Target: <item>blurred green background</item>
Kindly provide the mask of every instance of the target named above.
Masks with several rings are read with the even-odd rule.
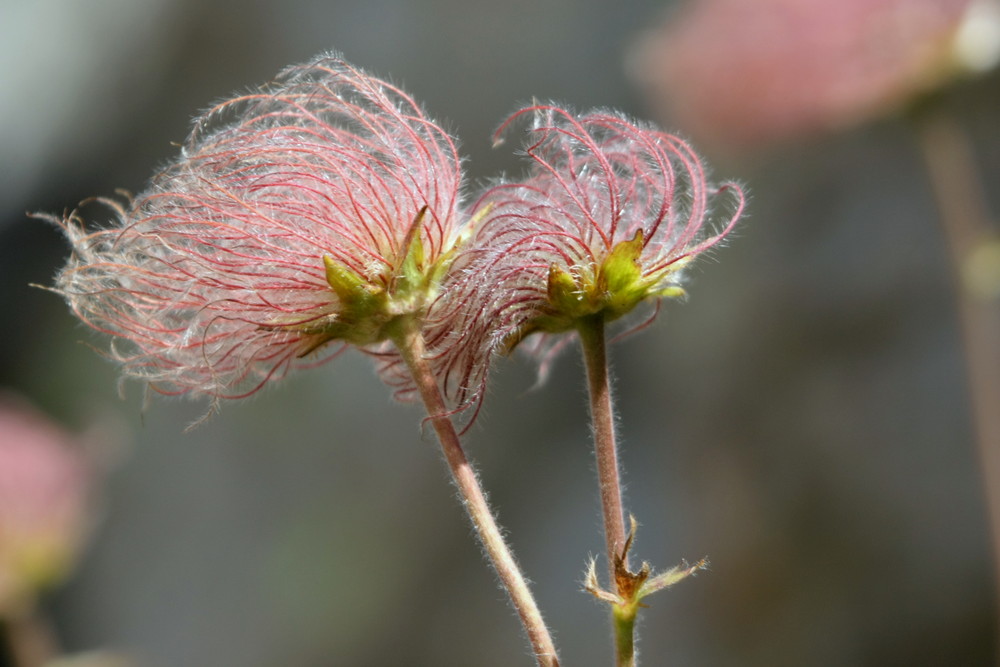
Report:
[[[19,391],[74,430],[109,422],[128,435],[129,448],[106,484],[99,525],[73,579],[45,602],[67,650],[107,647],[131,651],[148,667],[507,666],[533,663],[516,619],[478,551],[431,436],[420,431],[420,409],[393,404],[367,359],[353,353],[225,408],[201,428],[183,432],[206,406],[157,397],[143,410],[142,387],[128,384],[119,401],[116,369],[87,346],[106,343],[74,320],[59,297],[27,285],[49,282],[69,251],[58,231],[25,212],[61,212],[89,196],[141,190],[152,172],[175,154],[195,111],[326,49],[400,84],[461,139],[472,183],[521,167],[509,145],[493,151],[489,136],[504,115],[536,96],[579,108],[615,107],[644,118],[652,113],[625,74],[626,51],[637,33],[659,21],[668,5],[658,1],[482,0],[2,0],[0,15],[0,386]],[[656,325],[613,348],[628,506],[642,524],[634,554],[660,568],[708,555],[712,569],[650,600],[641,625],[640,651],[646,665],[988,665],[993,659],[996,604],[981,486],[970,429],[957,325],[935,209],[910,126],[887,120],[751,162],[714,165],[717,179],[738,178],[751,192],[750,214],[728,246],[693,270],[687,303],[667,302]],[[586,559],[604,551],[580,364],[574,350],[559,357],[548,385],[532,392],[533,370],[517,358],[501,366],[467,445],[569,666],[611,664],[607,610],[579,589]],[[994,212],[1000,209],[1000,77],[994,75],[949,89],[942,103],[970,133]]]

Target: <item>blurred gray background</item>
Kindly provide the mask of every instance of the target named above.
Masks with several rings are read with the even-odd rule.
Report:
[[[143,411],[141,387],[129,385],[119,401],[116,370],[86,346],[106,343],[74,320],[58,297],[27,285],[49,282],[69,250],[56,229],[25,216],[27,211],[61,212],[89,196],[138,189],[177,149],[196,110],[326,49],[338,49],[355,64],[399,82],[460,138],[472,183],[520,166],[509,147],[490,149],[490,133],[505,115],[535,95],[583,108],[609,105],[643,117],[651,113],[623,72],[627,47],[670,6],[660,1],[479,0],[0,0],[0,386],[17,390],[75,430],[110,420],[126,433],[130,446],[107,483],[100,524],[74,578],[46,603],[67,650],[107,647],[131,651],[148,667],[503,666],[533,664],[518,623],[475,545],[432,438],[420,432],[417,407],[394,405],[366,359],[354,353],[237,403],[189,434],[183,432],[205,406],[157,398]],[[652,598],[642,620],[640,650],[646,665],[992,665],[996,608],[986,523],[968,418],[957,326],[934,207],[910,127],[891,119],[752,163],[715,165],[717,178],[738,178],[752,193],[750,214],[729,245],[693,272],[688,302],[666,304],[656,325],[614,348],[628,507],[642,524],[634,554],[660,568],[708,555],[712,569]],[[467,445],[569,666],[612,663],[606,609],[579,589],[585,561],[604,550],[580,365],[574,350],[561,356],[546,387],[532,392],[533,369],[516,359],[501,366]],[[994,211],[1000,210],[1000,80],[996,75],[949,90],[944,101],[973,136]]]

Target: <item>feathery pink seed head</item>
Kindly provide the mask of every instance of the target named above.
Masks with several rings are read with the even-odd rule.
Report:
[[[743,209],[741,188],[731,183],[714,190],[707,184],[703,165],[685,141],[614,113],[594,112],[578,116],[556,106],[538,106],[518,111],[501,126],[501,131],[529,114],[533,121],[527,132],[527,155],[533,162],[529,176],[521,182],[496,186],[480,199],[491,208],[490,218],[479,231],[478,239],[485,247],[509,247],[501,264],[509,267],[514,259],[525,267],[514,274],[520,288],[534,291],[537,301],[529,321],[519,325],[522,334],[534,330],[557,332],[573,328],[578,318],[600,313],[607,321],[619,318],[647,298],[680,295],[683,269],[694,257],[720,242],[736,223]],[[736,209],[715,230],[710,219],[710,198],[724,190],[736,196]]]
[[[441,337],[451,336],[442,366],[473,394],[484,383],[490,355],[497,349],[509,349],[532,333],[559,333],[575,328],[582,317],[599,316],[608,321],[622,317],[644,300],[681,295],[683,270],[693,259],[722,241],[743,213],[744,195],[738,185],[709,186],[701,160],[683,140],[612,112],[595,111],[578,116],[555,105],[538,105],[517,111],[501,125],[497,139],[517,123],[528,119],[525,143],[531,166],[526,179],[499,183],[485,192],[474,207],[484,217],[445,287],[451,298],[451,319]],[[720,196],[730,201],[719,211]]]
[[[321,55],[311,62],[284,70],[273,83],[215,106],[199,117],[178,158],[152,180],[151,187],[126,205],[105,201],[116,217],[114,226],[90,234],[76,211],[61,222],[74,247],[74,255],[58,278],[57,287],[83,322],[118,339],[110,354],[124,365],[125,374],[147,380],[157,391],[233,398],[248,395],[294,366],[319,364],[340,350],[331,341],[351,342],[379,352],[385,326],[396,316],[421,314],[429,303],[457,242],[460,169],[455,143],[405,92],[354,67],[334,55]]]

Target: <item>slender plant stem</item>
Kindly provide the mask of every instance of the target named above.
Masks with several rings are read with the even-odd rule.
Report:
[[[614,422],[614,408],[610,384],[606,346],[605,324],[603,315],[597,314],[578,320],[578,327],[587,374],[592,424],[607,552],[609,581],[616,585],[618,578],[618,567],[628,569],[628,555],[625,549],[626,535]],[[617,608],[613,610],[613,623],[615,632],[616,660],[617,667],[630,667],[634,666],[634,613],[627,623],[622,621]]]
[[[423,401],[468,514],[493,566],[512,601],[527,633],[538,663],[542,667],[559,667],[558,656],[552,639],[530,590],[493,516],[474,470],[467,459],[435,378],[425,357],[425,343],[422,335],[413,321],[404,319],[393,339],[412,375]]]
[[[592,424],[606,542],[610,581],[615,581],[615,559],[621,556],[626,540],[626,535],[614,423],[614,409],[609,377],[606,349],[604,318],[600,315],[594,315],[580,320],[578,327],[587,374]]]
[[[977,267],[992,276],[993,283],[978,287],[974,276],[976,253],[985,249],[992,243],[994,251],[999,247],[997,229],[990,222],[981,183],[975,166],[971,142],[960,126],[950,117],[939,111],[927,111],[917,119],[918,138],[939,212],[941,228],[948,247],[964,350],[969,396],[992,539],[995,589],[1000,590],[1000,306],[997,257],[992,258],[993,265]]]
[[[636,667],[635,636],[635,624],[637,613],[637,605],[628,605],[628,609],[616,605],[613,609],[613,618],[615,626],[616,654],[616,667]]]

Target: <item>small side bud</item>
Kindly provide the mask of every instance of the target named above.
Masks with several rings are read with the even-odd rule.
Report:
[[[679,565],[654,576],[649,562],[643,562],[638,571],[631,571],[625,564],[637,530],[637,523],[634,517],[630,516],[631,528],[621,552],[615,559],[614,565],[615,579],[615,592],[601,588],[596,572],[596,560],[592,558],[588,563],[584,579],[584,590],[599,599],[612,605],[612,609],[618,623],[633,623],[639,608],[647,606],[641,602],[648,595],[672,586],[678,582],[708,567],[708,561],[705,557],[692,565],[684,561]]]

